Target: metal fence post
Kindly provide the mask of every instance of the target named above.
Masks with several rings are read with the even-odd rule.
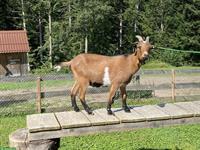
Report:
[[[172,87],[171,85],[172,89],[172,100],[175,101],[175,71],[176,70],[172,69]]]
[[[37,77],[37,82],[36,80],[37,84],[36,87],[37,85],[36,98],[36,109],[38,113],[41,113],[41,78],[39,77]]]

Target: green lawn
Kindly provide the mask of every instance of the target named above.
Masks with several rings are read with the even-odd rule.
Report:
[[[26,116],[15,116],[11,117],[0,117],[0,148],[1,146],[4,147],[8,147],[9,141],[8,141],[9,139],[8,138],[9,134],[16,130],[20,128],[24,128],[26,125],[26,121],[25,121]]]
[[[148,129],[142,129],[130,131],[123,132],[103,133],[93,135],[85,136],[73,137],[61,138],[61,145],[60,150],[64,150],[68,149],[71,150],[76,149],[81,150],[85,149],[90,150],[103,150],[107,149],[114,150],[135,150],[133,149],[140,150],[153,150],[151,149],[160,150],[166,150],[170,149],[175,150],[196,150],[200,149],[200,124],[196,124],[192,125],[182,125],[171,127]],[[19,128],[25,127],[25,116],[15,116],[11,117],[1,117],[0,120],[0,147],[8,147],[8,135],[12,132]]]
[[[200,125],[196,124],[197,125],[186,125],[171,127],[160,128],[148,129],[141,129],[133,131],[120,132],[108,133],[103,133],[94,135],[86,136],[75,137],[63,138],[61,141],[61,145],[60,150],[70,149],[70,150],[74,149],[78,149],[80,150],[84,149],[91,150],[104,150],[108,149],[113,150],[153,150],[166,150],[170,149],[179,150],[177,149],[186,150],[196,150],[200,149]]]
[[[17,115],[32,114],[36,112],[35,100],[31,100],[33,101],[25,101],[25,102],[9,104],[9,105],[0,107],[0,117],[15,116]],[[42,108],[44,112],[49,112],[49,109],[54,110],[54,109],[58,111],[59,109],[63,110],[63,109],[68,111],[72,110],[70,97],[68,96],[62,96],[64,97],[59,97],[51,98],[51,100],[45,99],[47,100],[42,100]],[[132,99],[128,99],[127,102],[129,106],[142,105],[146,105],[163,103],[158,99],[154,98],[150,98],[146,99],[146,98],[144,99],[137,99],[139,100]],[[89,105],[92,109],[105,108],[106,108],[107,104],[107,102],[92,102],[94,103],[89,103]],[[111,106],[117,108],[121,107],[121,99],[117,99],[113,105]],[[78,99],[77,102],[77,103],[81,109],[83,109],[82,105]],[[171,100],[167,101],[167,100],[164,102],[172,102]]]
[[[0,85],[0,90],[10,90],[25,89],[36,89],[36,81],[28,81],[24,82],[2,82]],[[71,85],[75,82],[72,80],[49,80],[41,82],[42,87],[47,87],[45,88],[49,87],[47,88],[52,87],[63,86],[67,85],[68,86],[73,86]]]
[[[145,69],[161,70],[164,69],[162,70],[176,69],[174,70],[189,69],[200,69],[200,66],[186,66],[176,67],[171,65],[164,62],[163,62],[156,60],[152,60],[154,61],[150,61],[143,65],[142,68]]]

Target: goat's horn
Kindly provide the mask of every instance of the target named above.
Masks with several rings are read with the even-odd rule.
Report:
[[[149,36],[147,36],[145,41],[148,42],[149,42]]]
[[[143,38],[141,36],[137,35],[136,34],[136,38],[140,41],[143,41]]]

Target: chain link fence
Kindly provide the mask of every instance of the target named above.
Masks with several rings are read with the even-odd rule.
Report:
[[[30,75],[18,77],[4,77],[0,78],[0,115],[7,115],[24,114],[40,112],[53,112],[58,111],[71,110],[70,90],[74,82],[73,77],[69,74],[46,74],[42,75]],[[129,104],[134,104],[131,102],[140,101],[154,101],[158,103],[181,101],[199,100],[200,94],[200,70],[140,70],[133,78],[131,82],[127,87],[128,101]],[[109,87],[99,87],[101,88],[88,87],[86,98],[87,103],[92,106],[98,104],[99,107],[106,107],[106,104],[108,96]],[[120,92],[117,90],[115,97],[115,103],[120,105],[121,101]],[[81,105],[77,97],[78,105],[82,106]]]

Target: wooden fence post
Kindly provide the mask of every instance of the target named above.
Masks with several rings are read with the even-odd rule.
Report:
[[[175,71],[176,70],[172,69],[172,87],[171,85],[172,89],[172,100],[175,101]]]
[[[36,99],[36,109],[38,113],[41,113],[41,78],[39,77],[37,77],[37,83],[36,87],[37,85]]]

